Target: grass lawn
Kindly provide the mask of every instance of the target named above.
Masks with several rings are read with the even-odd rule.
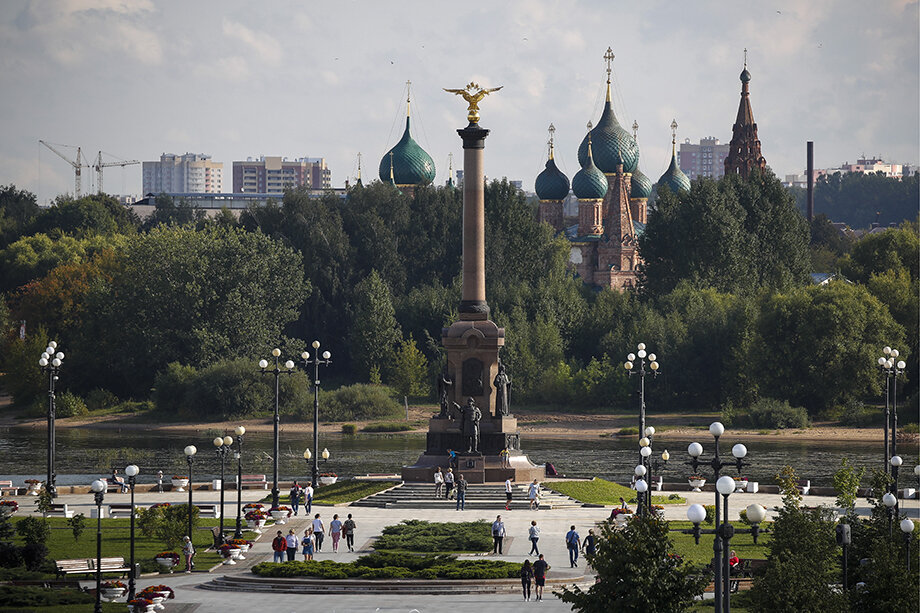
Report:
[[[349,503],[388,489],[399,484],[394,481],[379,481],[345,480],[331,485],[321,486],[314,493],[313,504],[327,505]],[[282,505],[290,505],[290,495],[282,495],[279,500]],[[261,503],[271,503],[271,495],[262,499]]]
[[[696,545],[692,535],[675,532],[671,532],[670,537],[674,543],[676,552],[685,559],[695,564],[708,564],[713,556],[713,535],[701,534],[700,544]],[[735,533],[730,545],[731,549],[735,550],[740,559],[765,559],[767,555],[766,544],[770,542],[771,536],[761,531],[757,545],[754,544],[752,535],[748,533]],[[692,523],[688,521],[670,521],[670,529],[692,529]],[[736,529],[744,529],[749,527],[740,522],[731,522]],[[701,524],[702,529],[711,529],[713,525]],[[770,525],[765,523],[764,528]]]
[[[591,481],[547,481],[542,483],[543,486],[582,502],[591,504],[612,505],[619,504],[620,497],[630,501],[635,498],[635,491],[625,486],[594,477]],[[666,496],[652,496],[652,504],[679,504],[686,503],[686,499],[682,497],[670,499]]]
[[[51,529],[51,535],[46,545],[49,549],[48,560],[88,558],[96,556],[96,520],[87,518],[86,528],[79,540],[75,540],[65,518],[47,518]],[[102,523],[102,557],[124,557],[127,562],[130,558],[130,518],[118,519],[103,518]],[[193,542],[197,552],[195,559],[197,569],[206,569],[223,561],[218,553],[205,551],[213,542],[209,528],[220,525],[218,519],[201,519],[198,523],[199,528],[194,531]],[[137,528],[135,534],[135,560],[141,564],[142,572],[151,572],[160,568],[153,558],[156,554],[165,550],[165,545],[154,538],[145,537]],[[225,522],[225,528],[235,525],[235,519],[227,518]],[[246,531],[243,538],[251,539],[255,537],[255,533]],[[23,545],[21,538],[17,536],[14,542],[18,545]],[[181,555],[181,548],[172,549]]]

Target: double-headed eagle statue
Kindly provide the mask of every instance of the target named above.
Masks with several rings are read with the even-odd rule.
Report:
[[[478,103],[487,95],[502,89],[503,85],[496,88],[488,89],[481,88],[477,83],[472,82],[462,89],[452,89],[442,88],[447,92],[462,96],[469,104],[468,111],[468,121],[472,124],[477,124],[480,117]]]

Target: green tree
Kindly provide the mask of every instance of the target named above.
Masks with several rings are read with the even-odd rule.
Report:
[[[18,520],[16,524],[16,531],[23,539],[26,544],[37,544],[44,545],[50,536],[50,526],[47,520],[39,517],[30,516]]]
[[[86,524],[86,518],[83,513],[79,513],[68,519],[67,522],[71,529],[75,541],[78,541],[85,530]]]
[[[832,587],[839,581],[840,573],[838,561],[839,557],[835,540],[835,524],[832,511],[823,507],[804,509],[800,507],[801,497],[795,487],[796,476],[790,467],[786,467],[778,479],[783,493],[783,506],[773,523],[772,538],[768,546],[767,564],[764,572],[756,577],[750,595],[754,611],[789,613],[822,613],[826,611],[847,611],[846,598]]]
[[[674,552],[673,544],[668,535],[668,523],[654,516],[645,518],[636,516],[621,529],[614,529],[608,521],[602,524],[595,555],[587,559],[597,574],[597,581],[588,589],[563,586],[560,592],[554,592],[562,601],[572,605],[572,610],[584,613],[607,613],[611,611],[639,612],[643,611],[674,612],[687,610],[710,580],[707,570],[690,565]]]
[[[375,366],[384,374],[390,372],[392,356],[399,342],[401,334],[395,318],[395,312],[391,298],[390,289],[375,269],[355,289],[355,299],[353,323],[349,343],[355,366],[356,375],[368,377]]]
[[[51,237],[45,234],[35,234],[18,240],[0,252],[0,289],[14,289],[30,281],[43,277],[56,267],[65,264],[77,264],[82,263],[107,250],[119,249],[125,242],[124,237],[114,236],[94,236],[82,239],[66,236]]]
[[[920,176],[916,173],[904,178],[888,177],[881,173],[836,173],[818,178],[815,188],[815,214],[825,214],[839,222],[844,222],[854,228],[868,228],[872,222],[878,222],[883,225],[894,224],[917,217],[917,203],[920,199]]]
[[[303,264],[299,254],[262,234],[210,226],[199,230],[189,227],[161,226],[145,234],[130,237],[109,280],[95,284],[87,299],[85,323],[77,335],[71,353],[82,388],[106,387],[121,397],[148,393],[157,372],[175,360],[195,366],[234,357],[251,357],[266,351],[276,343],[284,326],[297,318],[298,309],[311,288],[304,282]],[[143,345],[144,351],[125,351]]]
[[[38,366],[36,356],[40,356],[51,339],[43,328],[39,327],[29,332],[24,340],[20,340],[17,336],[6,343],[3,354],[0,358],[0,367],[2,367],[2,376],[0,376],[0,385],[13,397],[14,405],[21,408],[29,405],[46,393],[48,382]]]
[[[833,483],[834,489],[837,494],[836,503],[843,511],[847,516],[855,512],[855,505],[858,494],[858,490],[862,477],[865,472],[865,467],[858,470],[849,462],[848,458],[843,458],[841,464],[841,468],[836,471],[833,476]]]
[[[204,210],[196,206],[186,198],[174,198],[165,194],[160,194],[155,199],[154,209],[144,222],[144,228],[148,230],[162,224],[172,224],[181,225],[204,222],[206,215]]]
[[[418,348],[414,339],[410,337],[401,341],[395,355],[391,379],[391,383],[398,393],[403,396],[420,396],[427,395],[430,390],[430,386],[426,384],[426,378],[428,374],[428,362],[424,355]]]
[[[114,197],[103,194],[91,194],[78,199],[67,196],[59,196],[50,207],[42,210],[35,218],[31,226],[31,233],[66,234],[82,237],[94,234],[111,234],[115,233],[128,234],[136,232],[141,223],[137,214],[131,209],[120,204]]]
[[[14,184],[0,186],[0,250],[19,238],[37,215],[40,211],[34,194],[25,190],[18,190]]]
[[[769,297],[763,303],[758,324],[759,337],[758,350],[751,357],[760,373],[761,388],[771,390],[771,395],[807,409],[811,414],[840,404],[848,398],[880,392],[880,382],[875,363],[879,349],[886,345],[903,346],[903,329],[895,323],[885,307],[863,287],[842,282],[833,282],[825,286],[812,286]]]
[[[173,549],[179,545],[188,532],[189,510],[189,504],[179,504],[165,507],[153,507],[139,510],[137,517],[137,524],[138,528],[144,536],[156,538],[163,542],[167,549]],[[199,522],[199,508],[192,505],[192,527],[194,531]]]

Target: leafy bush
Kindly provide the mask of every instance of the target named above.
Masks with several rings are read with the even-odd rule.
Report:
[[[88,604],[94,601],[93,595],[88,592],[72,589],[46,589],[41,587],[0,585],[0,607],[16,607],[16,610],[22,610],[22,607],[50,607],[58,605],[81,604]]]
[[[42,543],[35,542],[27,544],[20,549],[23,562],[27,570],[34,571],[40,571],[48,554],[48,548]]]
[[[155,406],[154,402],[149,400],[145,401],[132,401],[122,401],[111,407],[111,411],[115,413],[122,413],[133,414],[141,412],[153,410]]]
[[[48,521],[42,518],[30,516],[20,519],[16,524],[16,531],[23,539],[28,544],[45,544],[50,536],[50,527]]]
[[[747,413],[752,426],[756,428],[776,428],[780,429],[791,428],[807,428],[809,424],[808,414],[803,407],[791,407],[788,402],[769,398],[762,398],[750,406]]]
[[[56,415],[59,417],[73,417],[84,416],[89,413],[86,403],[78,396],[70,392],[65,392],[56,398]]]
[[[297,577],[306,576],[330,579],[344,579],[352,577],[371,579],[434,579],[438,578],[455,579],[495,579],[519,577],[521,564],[492,560],[457,560],[455,556],[440,554],[421,555],[404,553],[380,552],[363,556],[350,563],[338,563],[331,560],[258,564],[251,570],[255,574],[266,577]]]
[[[704,505],[704,507],[706,514],[704,519],[704,523],[709,524],[714,524],[715,514],[716,512],[715,505]]]
[[[95,388],[88,393],[85,400],[87,407],[90,411],[98,411],[108,409],[119,404],[119,399],[112,393],[105,389],[99,388]]]
[[[20,566],[23,561],[22,559],[21,548],[11,543],[5,542],[7,543],[0,543],[0,566],[7,568],[14,568]]]
[[[146,536],[159,538],[165,545],[169,549],[177,547],[187,533],[188,523],[188,504],[183,504],[155,507],[139,510],[137,524],[142,533]],[[199,508],[193,505],[192,510],[192,525],[194,530],[198,522]]]
[[[341,429],[342,434],[351,435],[356,434],[357,430],[357,426],[354,424],[342,424]]]
[[[619,430],[617,434],[621,436],[638,435],[639,430],[638,427],[624,427]]]
[[[909,423],[899,428],[900,433],[909,434],[915,434],[920,433],[920,424],[916,423]]]
[[[435,523],[419,520],[405,520],[399,524],[385,527],[381,536],[374,545],[375,550],[401,550],[429,552],[488,551],[492,546],[492,541],[489,523],[484,521],[453,523]]]
[[[70,527],[74,537],[75,541],[79,541],[80,537],[85,530],[86,519],[84,513],[79,513],[67,519],[67,522]]]
[[[394,419],[403,414],[404,408],[394,399],[392,389],[383,385],[361,384],[347,385],[332,391],[322,393],[322,397],[320,401],[320,411],[323,419],[329,421],[360,421],[376,419]],[[312,403],[301,403],[304,412],[303,419],[312,419]]]
[[[841,410],[839,418],[840,423],[845,426],[864,427],[883,421],[883,417],[880,411],[866,407],[864,403],[857,401],[852,401],[847,403]]]
[[[391,432],[400,432],[413,430],[413,428],[410,424],[403,422],[377,422],[368,425],[361,430],[364,432],[372,433]]]

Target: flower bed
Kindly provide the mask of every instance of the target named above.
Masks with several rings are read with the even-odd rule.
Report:
[[[178,553],[169,551],[159,553],[154,556],[155,559],[171,559],[174,563],[178,564],[180,557]]]
[[[251,510],[260,510],[265,507],[262,504],[258,503],[248,503],[242,507],[243,512],[247,512]]]
[[[174,590],[166,585],[160,584],[146,587],[142,590],[141,594],[150,592],[164,594],[167,599],[174,599],[175,597]]]
[[[171,503],[167,502],[159,502],[161,503],[156,503],[150,506],[151,509],[156,508],[167,507],[171,506]]]
[[[279,506],[277,507],[273,507],[270,509],[270,513],[285,513],[289,518],[292,514],[292,508],[285,506]]]
[[[630,515],[634,512],[630,509],[626,508],[614,508],[611,512],[610,518],[614,518],[620,515]]]
[[[258,509],[255,509],[250,511],[245,514],[245,519],[248,521],[255,521],[266,520],[268,516],[266,513]]]
[[[245,539],[229,539],[226,544],[234,545],[238,547],[251,547],[253,544],[253,542]]]
[[[455,556],[443,554],[420,555],[401,553],[384,552],[362,556],[352,563],[338,563],[330,560],[276,563],[261,563],[253,567],[253,573],[265,577],[317,577],[329,579],[359,578],[364,579],[445,579],[454,580],[519,578],[522,564],[495,560],[458,560]]]
[[[18,503],[13,500],[4,500],[0,502],[0,511],[12,514],[18,511],[19,507]]]
[[[126,589],[127,585],[120,581],[106,581],[101,584],[101,589]]]

